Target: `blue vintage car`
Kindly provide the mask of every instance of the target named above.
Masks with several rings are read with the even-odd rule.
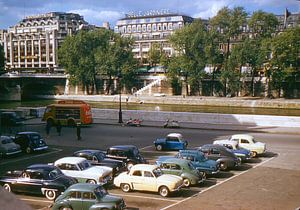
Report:
[[[177,158],[190,160],[193,165],[198,171],[202,172],[206,175],[211,174],[215,174],[219,172],[220,170],[219,165],[216,161],[207,159],[202,152],[201,152],[197,150],[180,150],[178,154],[174,156]],[[156,164],[158,164],[158,165],[164,161],[170,158],[172,156],[161,156],[157,159]]]
[[[224,146],[229,149],[243,162],[244,162],[251,159],[252,155],[253,155],[251,151],[250,150],[239,147],[238,142],[229,140],[217,140],[212,143],[214,144],[220,145]]]
[[[184,141],[182,134],[178,133],[170,133],[164,138],[159,138],[154,141],[154,145],[157,151],[165,150],[179,150],[186,149],[188,143],[185,139]]]

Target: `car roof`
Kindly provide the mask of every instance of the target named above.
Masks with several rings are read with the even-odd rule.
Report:
[[[84,149],[86,150],[80,150],[73,153],[76,154],[82,153],[87,154],[92,154],[90,155],[97,153],[104,153],[102,154],[106,153],[100,150],[88,149]]]
[[[254,137],[248,134],[234,134],[236,135],[233,135],[232,134],[231,139],[238,138],[252,139]]]
[[[33,134],[37,134],[41,135],[37,132],[30,131],[26,131],[24,132],[19,132],[16,134],[22,135]]]
[[[182,154],[202,154],[202,155],[204,154],[200,151],[196,149],[189,149],[187,150],[179,150],[179,153]]]
[[[108,149],[115,149],[126,150],[139,149],[134,145],[114,145],[116,146],[112,146]]]
[[[151,170],[151,171],[157,168],[159,166],[148,164],[137,164],[133,166],[132,165],[131,170],[138,170],[147,171]]]
[[[221,145],[225,144],[232,145],[236,145],[239,144],[235,141],[227,140],[220,140],[222,141],[216,140],[216,143],[213,144]]]
[[[68,188],[68,191],[81,191],[92,192],[101,185],[96,184],[82,183],[77,183],[72,185]]]
[[[33,165],[29,165],[31,166],[27,167],[27,169],[38,170],[42,169],[45,170],[52,170],[57,168],[53,165],[43,164],[35,164]]]
[[[72,164],[77,164],[81,162],[86,160],[85,158],[79,157],[66,157],[59,159],[56,161],[55,160],[55,164],[67,163]]]
[[[183,165],[189,163],[187,162],[191,162],[189,160],[176,158],[169,158],[161,162],[164,163],[175,163],[179,165]]]
[[[182,138],[182,134],[178,133],[170,133],[166,136],[169,137],[177,137]]]
[[[201,148],[205,147],[212,148],[217,148],[223,150],[227,150],[226,147],[222,146],[223,145],[213,144],[206,144],[201,147]]]

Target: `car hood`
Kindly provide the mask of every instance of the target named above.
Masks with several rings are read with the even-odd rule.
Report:
[[[7,151],[12,149],[19,150],[20,148],[20,146],[12,142],[13,143],[4,144],[0,147]]]
[[[246,149],[237,149],[235,150],[231,150],[235,153],[233,154],[241,154],[246,155],[250,155],[251,151],[250,153],[250,150]]]
[[[85,170],[84,169],[84,173],[92,174],[101,175],[99,176],[104,176],[110,174],[112,172],[112,168],[105,166],[93,166],[89,168]]]
[[[68,187],[76,183],[77,183],[76,179],[74,179],[74,178],[63,175],[60,176],[53,180],[55,182],[60,183],[58,184],[62,184],[67,187]]]
[[[169,174],[164,174],[160,176],[156,179],[160,182],[166,183],[172,183],[177,182],[175,183],[182,181],[182,178],[178,176]]]
[[[108,195],[106,195],[101,198],[101,202],[108,203],[116,203],[122,200],[123,199],[117,196],[106,194]]]

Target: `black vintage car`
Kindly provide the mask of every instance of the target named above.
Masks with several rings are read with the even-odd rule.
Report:
[[[39,194],[45,195],[46,199],[53,200],[63,192],[71,185],[77,183],[76,179],[66,176],[62,173],[60,169],[52,165],[40,164],[36,164],[28,167],[22,171],[8,171],[4,176],[0,178],[0,185],[6,190],[10,192],[17,192],[31,194]]]
[[[230,168],[233,168],[239,166],[241,163],[240,159],[236,157],[236,155],[231,151],[227,148],[223,146],[214,144],[207,144],[200,147],[197,149],[204,153],[207,158],[211,160],[215,160],[218,164],[219,162],[220,169],[224,171]]]
[[[113,146],[108,149],[107,150],[106,156],[109,158],[120,160],[122,160],[126,165],[128,170],[129,169],[133,166],[133,165],[143,163],[148,163],[140,153],[137,147],[133,145],[115,145],[117,146]]]
[[[22,118],[16,114],[16,112],[7,111],[5,112],[0,113],[1,125],[5,127],[7,127],[20,126],[24,124],[24,118]]]
[[[73,156],[86,158],[92,165],[97,165],[111,167],[113,170],[113,177],[121,172],[126,170],[126,167],[124,162],[123,161],[110,158],[106,157],[106,153],[100,150],[96,150],[86,149],[88,150],[83,150],[77,151],[73,153]]]
[[[22,151],[23,151],[29,154],[35,151],[40,151],[49,149],[48,148],[48,147],[44,140],[38,132],[34,132],[29,131],[25,132],[21,132],[17,133],[14,139],[14,142],[19,145],[20,145]]]

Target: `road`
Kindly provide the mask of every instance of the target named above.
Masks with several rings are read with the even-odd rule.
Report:
[[[300,144],[299,135],[276,134],[266,133],[250,133],[258,140],[267,143],[268,151],[265,155],[257,158],[248,163],[244,164],[236,170],[221,173],[215,177],[209,177],[204,183],[185,189],[180,193],[171,197],[163,198],[156,193],[138,192],[124,193],[119,189],[110,186],[108,190],[111,194],[119,195],[124,198],[128,208],[134,210],[141,209],[261,209],[289,209],[293,210],[300,207]],[[24,155],[6,159],[0,162],[0,175],[9,170],[21,169],[33,163],[50,163],[61,157],[71,155],[74,151],[85,148],[92,148],[104,150],[110,146],[120,144],[133,144],[139,147],[142,154],[152,163],[159,155],[174,154],[176,152],[159,152],[154,150],[153,141],[158,137],[162,137],[171,132],[181,132],[189,142],[189,148],[197,147],[207,143],[211,143],[215,139],[225,138],[237,132],[232,131],[196,129],[165,129],[157,127],[131,127],[115,125],[96,124],[82,129],[82,140],[78,141],[76,138],[76,130],[72,128],[62,128],[62,136],[58,136],[54,129],[51,130],[50,137],[46,140],[50,147],[48,152],[29,155]],[[36,197],[18,194],[17,196],[28,204],[34,209],[45,209],[52,203],[41,197]],[[45,130],[44,125],[28,125],[26,129],[41,132],[44,136]]]

